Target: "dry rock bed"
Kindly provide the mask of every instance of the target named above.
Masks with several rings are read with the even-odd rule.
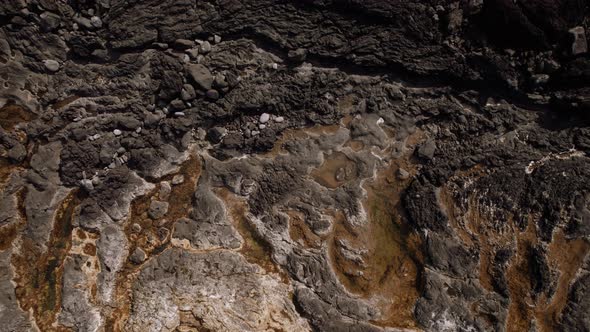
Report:
[[[3,0],[0,7],[0,331],[590,331],[590,55],[588,51],[589,7],[584,0],[435,0],[413,1],[385,0]]]

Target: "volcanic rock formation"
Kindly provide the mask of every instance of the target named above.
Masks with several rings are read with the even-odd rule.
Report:
[[[590,104],[589,3],[582,0],[424,0],[208,0],[4,0],[0,4],[0,331],[589,331],[590,325]]]

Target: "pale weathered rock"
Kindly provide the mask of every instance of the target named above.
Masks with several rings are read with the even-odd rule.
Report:
[[[269,121],[270,117],[271,116],[267,113],[262,113],[264,114],[261,114],[259,118],[259,122],[263,124]]]
[[[210,43],[208,41],[204,41],[200,44],[199,48],[199,52],[202,54],[206,54],[210,52],[212,48]]]
[[[148,213],[149,217],[155,220],[164,217],[168,211],[169,203],[167,202],[152,200],[149,207]]]
[[[44,60],[43,62],[45,66],[45,68],[51,72],[55,72],[59,70],[60,69],[60,65],[57,61],[53,60]]]
[[[184,181],[184,176],[182,174],[178,174],[173,177],[171,182],[172,182],[173,185],[178,185],[183,183]]]
[[[289,298],[289,288],[284,284],[268,276],[261,274],[258,266],[250,264],[239,253],[224,251],[199,254],[185,252],[179,249],[170,249],[145,265],[138,279],[133,296],[135,304],[125,329],[129,331],[141,331],[151,327],[160,330],[173,330],[181,325],[180,310],[191,312],[198,317],[203,327],[212,330],[222,331],[281,329],[288,331],[307,331],[311,329],[305,320],[300,317]],[[164,292],[173,284],[177,292]],[[162,271],[161,277],[156,277],[157,270]],[[220,296],[212,296],[212,290]]]
[[[172,189],[170,184],[168,181],[164,181],[160,183],[159,198],[161,200],[168,200],[169,197]]]
[[[90,20],[90,22],[93,27],[98,29],[102,27],[102,20],[97,16],[92,16]]]

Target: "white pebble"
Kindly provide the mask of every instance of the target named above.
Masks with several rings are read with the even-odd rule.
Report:
[[[278,123],[282,123],[284,121],[284,117],[280,116],[278,117],[277,117],[273,120]]]
[[[264,124],[259,124],[259,129],[265,129],[266,127],[266,125]]]
[[[57,61],[53,60],[44,60],[43,62],[46,68],[47,69],[52,72],[55,72],[59,70],[60,66],[60,65]]]
[[[206,54],[210,52],[211,50],[211,45],[208,41],[204,41],[200,44],[199,48],[199,52],[203,54]]]
[[[265,123],[269,121],[270,117],[271,116],[267,113],[262,113],[259,119],[260,124],[261,123]]]
[[[118,129],[115,129],[113,132],[115,136],[120,136],[122,133],[122,131]]]
[[[92,16],[90,20],[92,26],[96,28],[101,28],[102,26],[102,22],[100,18],[96,16]]]

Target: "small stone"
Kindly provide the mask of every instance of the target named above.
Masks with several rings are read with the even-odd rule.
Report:
[[[197,84],[198,86],[204,90],[207,90],[211,89],[214,78],[208,68],[207,68],[201,64],[191,64],[188,69],[189,73],[192,78]]]
[[[258,128],[259,126],[259,129],[265,129],[266,127],[266,125],[264,124],[259,124]]]
[[[130,261],[135,264],[140,264],[144,262],[146,260],[147,256],[145,252],[140,248],[138,248],[140,247],[136,248],[130,257]]]
[[[203,54],[206,54],[210,52],[212,48],[210,43],[208,41],[203,41],[199,47],[199,52]]]
[[[162,181],[160,185],[159,195],[159,199],[164,200],[168,200],[169,196],[170,198],[171,190],[171,186],[169,182],[167,181]]]
[[[217,35],[214,35],[214,43],[216,44],[220,43],[222,39],[221,36]]]
[[[207,98],[214,100],[220,99],[219,98],[219,92],[217,90],[213,89],[208,89],[206,93]]]
[[[131,116],[122,116],[117,118],[119,126],[125,129],[130,130],[134,130],[141,125],[141,122],[137,119]]]
[[[185,101],[189,101],[195,99],[196,97],[196,93],[192,85],[188,84],[184,84],[182,89],[181,92],[181,99]]]
[[[199,57],[198,49],[196,48],[192,48],[184,51],[188,54],[191,59],[197,59],[198,55]]]
[[[173,177],[172,182],[173,185],[178,185],[183,183],[184,181],[184,175],[180,174],[178,174]]]
[[[307,54],[307,52],[305,49],[301,48],[298,49],[289,51],[288,54],[288,58],[293,61],[299,62],[303,62],[306,58]]]
[[[151,45],[155,48],[159,49],[164,50],[168,49],[168,44],[166,43],[154,43]]]
[[[122,133],[122,131],[118,129],[114,129],[116,130],[113,130],[113,134],[116,136],[120,136]]]
[[[417,151],[419,157],[429,160],[433,158],[436,149],[436,145],[434,141],[435,140],[428,140],[419,147]]]
[[[569,30],[569,33],[573,35],[574,39],[571,50],[572,54],[576,55],[588,52],[588,46],[584,27],[578,26]]]
[[[261,134],[259,133],[261,132],[255,130],[251,132],[251,135],[254,136]]]
[[[60,26],[61,18],[57,15],[50,12],[43,12],[40,16],[40,24],[41,28],[45,31],[51,31],[56,29]]]
[[[277,117],[273,120],[278,123],[282,123],[284,121],[284,117],[280,116],[278,117]]]
[[[92,52],[92,56],[96,58],[101,60],[106,61],[109,59],[109,51],[105,50],[95,50],[93,51]]]
[[[227,83],[226,78],[223,74],[217,74],[214,79],[214,86],[218,88],[223,88],[221,89],[228,87],[229,84]]]
[[[90,20],[84,17],[77,17],[73,19],[78,25],[83,27],[87,29],[90,29],[94,28],[94,27]]]
[[[397,175],[398,179],[402,180],[406,180],[407,179],[410,177],[410,173],[404,169],[403,168],[399,168],[397,171]]]
[[[170,109],[178,111],[183,110],[187,107],[186,106],[182,100],[178,99],[174,99],[174,100],[170,102]]]
[[[155,220],[164,217],[168,211],[169,204],[170,203],[161,201],[155,200],[153,200],[150,204],[149,210],[148,211],[148,215],[150,218]]]
[[[270,117],[271,116],[267,113],[263,113],[260,115],[259,122],[261,123],[265,123],[269,121]]]
[[[227,135],[227,131],[225,128],[221,127],[212,127],[208,132],[208,137],[210,142],[214,144],[220,143],[223,138],[223,137]]]
[[[193,41],[185,39],[178,39],[174,41],[174,46],[179,49],[189,49],[195,46],[195,44]]]
[[[9,22],[16,26],[23,26],[27,25],[27,21],[22,17],[18,16],[14,16]]]
[[[94,188],[94,185],[91,180],[87,179],[82,179],[80,182],[81,187],[85,189],[87,192],[91,192]]]
[[[159,229],[158,227],[157,234],[160,241],[165,241],[168,237],[170,233],[169,229],[168,229],[164,227],[160,227]]]
[[[186,114],[183,112],[176,112],[175,111],[174,116],[179,117],[184,117]]]
[[[202,141],[203,140],[207,137],[207,132],[202,128],[198,128],[195,136],[197,139],[198,140]]]
[[[54,60],[44,60],[43,62],[47,70],[52,71],[50,72],[55,72],[59,70],[60,66],[58,62]]]
[[[95,175],[92,179],[92,181],[91,179],[93,185],[96,186],[100,184],[101,182],[99,177]]]
[[[140,225],[137,223],[133,223],[131,227],[132,232],[135,233],[140,233],[142,229],[141,225]]]
[[[90,20],[91,25],[95,28],[100,29],[102,26],[102,20],[97,16],[92,16]]]

